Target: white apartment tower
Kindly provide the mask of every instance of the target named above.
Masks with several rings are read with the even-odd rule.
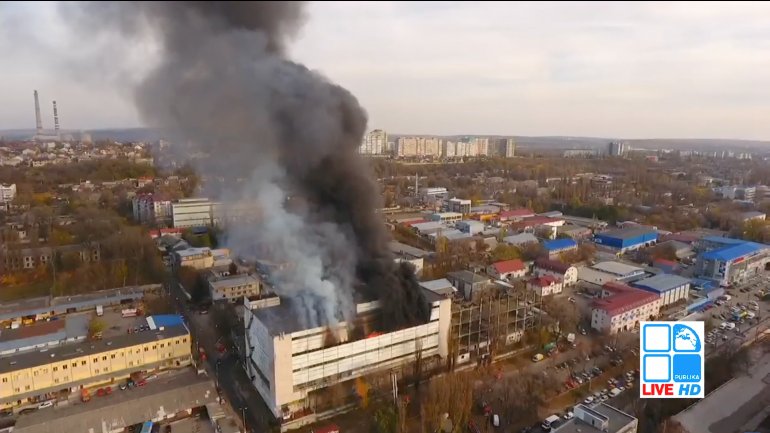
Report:
[[[375,129],[364,135],[361,146],[358,153],[370,155],[380,155],[384,153],[388,145],[388,140],[387,133],[384,131],[379,129]]]

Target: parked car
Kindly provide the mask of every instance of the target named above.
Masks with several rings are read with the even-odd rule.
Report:
[[[50,401],[46,401],[39,404],[37,408],[40,409],[42,409],[52,407],[54,406],[54,404],[52,400],[48,400]]]

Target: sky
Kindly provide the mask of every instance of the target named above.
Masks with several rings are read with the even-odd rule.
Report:
[[[354,92],[369,114],[369,129],[380,128],[392,133],[437,134],[561,135],[628,138],[721,138],[770,139],[770,3],[728,2],[647,3],[363,2],[321,2],[308,4],[306,23],[290,46],[290,56]],[[157,51],[151,42],[99,58],[99,68],[92,66],[96,46],[119,46],[119,41],[75,39],[61,20],[56,3],[0,2],[0,129],[34,128],[33,89],[39,89],[45,127],[52,125],[51,100],[56,99],[63,129],[83,129],[142,126],[127,86],[115,84],[139,79],[151,66]],[[131,64],[130,76],[100,72],[114,60]]]

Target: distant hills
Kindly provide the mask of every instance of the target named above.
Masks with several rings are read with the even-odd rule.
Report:
[[[726,139],[668,139],[664,138],[648,139],[632,139],[589,137],[555,136],[513,136],[519,149],[538,149],[549,150],[572,149],[606,149],[610,141],[625,141],[633,148],[639,149],[716,150],[770,151],[770,141]],[[135,141],[155,141],[163,137],[159,131],[147,128],[123,128],[121,129],[106,129],[88,130],[94,140],[111,139],[122,142]],[[0,137],[7,139],[26,139],[32,137],[36,131],[32,129],[16,129],[12,130],[0,130]],[[62,134],[72,134],[76,136],[82,131],[62,131]],[[441,136],[448,139],[459,139],[464,136]],[[412,134],[391,134],[396,137]],[[489,136],[493,137],[512,137],[510,136]]]

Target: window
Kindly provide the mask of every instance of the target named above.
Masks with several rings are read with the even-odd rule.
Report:
[[[187,337],[184,337],[182,340],[183,343],[186,343],[187,341]]]
[[[98,368],[94,370],[94,373],[98,374],[99,373],[99,369]]]
[[[116,355],[115,354],[111,354],[111,359],[115,359]]]
[[[2,383],[7,383],[8,379],[7,381],[7,378],[3,377],[5,378],[2,378]]]
[[[98,363],[98,356],[97,358],[93,358],[93,363]]]
[[[107,356],[106,355],[102,357],[102,360],[105,361],[107,360]]]
[[[29,391],[30,389],[30,385],[26,385],[25,388],[26,391]]]
[[[129,366],[133,366],[133,361],[129,361],[128,364]]]
[[[73,361],[72,366],[74,369],[77,365],[77,363],[75,362],[74,363]]]
[[[148,347],[144,347],[144,351],[147,352],[149,350]]]
[[[157,349],[157,345],[153,345],[152,348],[153,349]]]
[[[58,371],[58,367],[56,366],[53,367],[53,372],[57,372]]]
[[[85,361],[81,361],[81,365],[84,366],[86,365],[86,361],[84,360]]]
[[[59,383],[59,379],[58,378],[54,378],[54,383]]]
[[[38,371],[36,369],[33,373],[33,376],[37,376],[38,375]]]
[[[65,370],[69,367],[67,366],[69,365],[65,364],[63,366],[62,364],[62,369]]]
[[[18,393],[19,391],[20,393],[20,388],[14,388],[14,392]]]

